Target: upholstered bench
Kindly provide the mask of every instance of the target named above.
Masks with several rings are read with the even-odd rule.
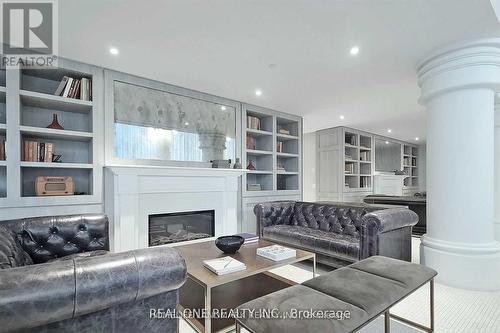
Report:
[[[236,322],[237,333],[243,327],[253,333],[271,332],[275,333],[314,332],[333,332],[337,333],[357,331],[381,315],[385,314],[385,331],[390,332],[390,317],[427,332],[434,332],[434,290],[433,279],[437,275],[436,271],[424,266],[381,256],[373,256],[366,259],[307,281],[302,284],[293,286],[248,302],[238,307],[240,315]],[[404,318],[390,314],[389,309],[419,288],[430,281],[430,328]],[[271,314],[271,318],[266,318],[266,314]],[[340,318],[339,313],[343,314],[344,318]],[[300,315],[299,311],[303,311],[304,315]]]

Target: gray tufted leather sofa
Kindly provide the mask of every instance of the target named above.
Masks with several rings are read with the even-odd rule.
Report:
[[[279,201],[258,204],[253,208],[256,216],[259,236],[264,239],[314,252],[318,261],[336,267],[340,267],[376,255],[380,255],[402,260],[411,261],[411,229],[418,221],[418,215],[406,208],[394,208],[386,209],[363,204],[327,203],[315,203],[288,201]]]
[[[148,248],[120,253],[109,253],[108,221],[105,215],[74,215],[70,216],[44,217],[13,220],[0,222],[0,324],[0,332],[176,332],[178,328],[178,319],[150,318],[150,309],[174,312],[178,303],[178,288],[184,283],[186,276],[186,264],[176,250],[163,247]]]

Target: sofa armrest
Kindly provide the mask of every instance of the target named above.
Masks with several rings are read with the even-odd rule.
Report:
[[[372,212],[365,215],[362,220],[360,240],[360,260],[370,256],[379,254],[379,245],[380,238],[390,234],[398,233],[398,230],[411,229],[418,221],[418,215],[414,212],[406,208],[392,208]]]
[[[276,201],[272,202],[260,203],[254,206],[254,212],[256,216],[257,228],[257,234],[261,237],[263,236],[262,231],[264,227],[279,224],[289,224],[291,217],[293,213],[293,209],[296,202],[294,201]]]
[[[387,209],[375,211],[367,214],[363,217],[362,227],[375,228],[378,233],[384,233],[393,230],[413,226],[418,223],[418,215],[414,212],[406,208],[390,208],[392,209]]]
[[[136,301],[177,289],[184,283],[186,276],[186,266],[183,259],[175,249],[163,247],[156,247],[106,255],[74,259],[1,270],[0,275],[0,323],[0,332],[4,332],[29,328],[67,319],[109,308],[119,304]]]

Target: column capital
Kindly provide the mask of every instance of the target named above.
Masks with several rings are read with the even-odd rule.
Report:
[[[428,100],[439,95],[450,91],[462,89],[487,88],[500,92],[500,38],[491,38],[454,44],[440,49],[436,51],[419,64],[417,72],[419,78],[418,83],[421,89],[420,103],[424,103]]]

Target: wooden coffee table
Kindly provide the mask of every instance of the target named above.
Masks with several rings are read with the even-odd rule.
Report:
[[[221,309],[228,310],[233,309],[246,302],[281,289],[288,287],[297,283],[273,273],[269,270],[301,261],[313,259],[313,272],[311,278],[315,276],[316,262],[314,253],[297,249],[297,254],[295,258],[276,262],[256,255],[257,248],[275,244],[261,239],[257,242],[243,245],[237,253],[229,256],[242,262],[247,266],[246,270],[221,276],[215,274],[203,266],[204,260],[227,256],[216,247],[214,241],[199,242],[193,244],[177,246],[175,247],[186,261],[188,278],[180,290],[179,301],[179,309],[184,318],[196,331],[209,333],[214,332],[226,332],[234,329],[235,322],[233,318],[209,318],[209,316],[197,316],[192,314],[200,314],[204,308],[206,313],[215,313]],[[186,317],[187,313],[192,315]]]

